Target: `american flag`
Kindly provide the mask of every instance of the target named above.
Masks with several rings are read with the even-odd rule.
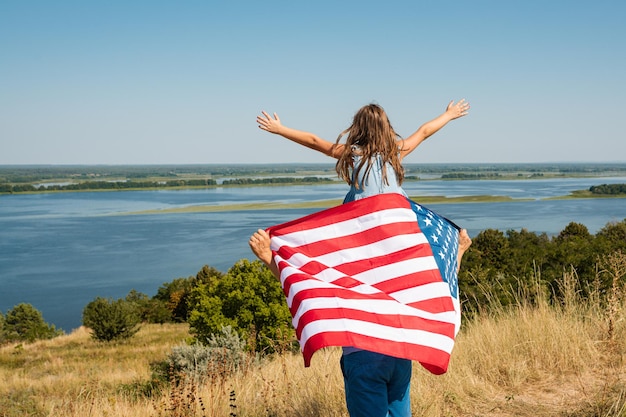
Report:
[[[273,255],[280,272],[280,279],[293,320],[306,367],[310,366],[311,357],[319,349],[330,346],[348,346],[417,361],[434,374],[446,373],[460,321],[457,272],[458,228],[451,222],[400,194],[380,194],[321,211],[268,229]]]

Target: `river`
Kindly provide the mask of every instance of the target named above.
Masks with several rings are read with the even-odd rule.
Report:
[[[45,321],[68,332],[81,325],[82,308],[97,296],[117,298],[124,297],[132,288],[152,297],[162,284],[177,278],[195,275],[205,264],[225,272],[240,258],[254,259],[247,245],[247,239],[254,230],[291,220],[315,211],[311,209],[262,210],[133,215],[139,211],[195,206],[266,202],[299,202],[342,198],[347,188],[342,184],[332,185],[231,188],[192,190],[55,193],[0,196],[0,310],[4,313],[18,303],[29,303],[42,312]],[[486,228],[503,230],[524,228],[537,233],[557,234],[570,222],[583,223],[593,234],[610,222],[626,219],[626,199],[545,200],[546,197],[558,196],[594,185],[626,182],[626,177],[606,178],[580,178],[478,181],[429,181],[407,182],[404,188],[410,196],[444,195],[450,197],[474,195],[500,195],[529,200],[500,203],[431,204],[427,206],[467,229],[472,237]]]

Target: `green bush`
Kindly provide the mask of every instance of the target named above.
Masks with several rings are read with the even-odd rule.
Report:
[[[154,298],[150,298],[145,294],[132,289],[125,298],[126,301],[135,305],[137,314],[138,314],[141,322],[146,323],[156,323],[161,324],[169,322],[172,322],[172,315],[166,304],[162,301]]]
[[[140,318],[136,304],[123,299],[113,300],[98,297],[84,307],[82,321],[84,325],[92,330],[92,337],[97,340],[104,341],[124,340],[133,336],[139,329]]]
[[[249,349],[256,352],[271,353],[281,350],[294,348],[297,344],[295,333],[291,324],[291,316],[280,283],[260,261],[251,262],[245,259],[238,262],[224,275],[198,285],[191,291],[188,301],[189,316],[188,321],[192,333],[200,342],[207,343],[214,334],[218,334],[224,326],[230,326],[247,340]]]
[[[42,339],[49,339],[57,336],[63,334],[62,330],[57,330],[54,325],[50,325],[45,322],[41,313],[30,304],[22,303],[7,311],[6,316],[0,317],[0,342],[5,341],[9,342],[18,341],[24,341],[31,342]]]
[[[4,329],[5,325],[5,319],[3,314],[0,310],[0,344],[4,343],[6,338]]]

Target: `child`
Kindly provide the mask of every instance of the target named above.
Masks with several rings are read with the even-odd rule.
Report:
[[[343,203],[382,193],[399,193],[407,196],[401,186],[404,176],[401,160],[429,137],[438,131],[450,121],[468,114],[469,104],[463,99],[455,103],[451,101],[441,115],[424,124],[406,139],[402,139],[393,129],[384,110],[376,104],[370,104],[363,107],[355,114],[351,126],[340,134],[334,144],[313,134],[284,126],[275,112],[272,117],[265,111],[256,118],[260,129],[285,137],[294,142],[337,159],[336,168],[338,175],[351,186]],[[412,369],[411,361],[345,346],[340,363],[344,379],[347,407],[351,417],[403,417],[411,415],[409,394]],[[255,255],[271,269],[275,276],[279,276],[278,268],[272,258],[269,235],[261,229],[251,236],[249,244]],[[472,243],[465,229],[459,233],[459,266],[463,254]],[[346,135],[345,143],[339,142]]]

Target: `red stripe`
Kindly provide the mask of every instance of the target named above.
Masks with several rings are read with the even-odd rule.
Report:
[[[414,308],[434,314],[447,312],[454,311],[454,305],[451,297],[447,296],[443,296],[441,297],[433,298],[421,301],[411,303],[407,303],[406,305]]]
[[[392,293],[406,289],[418,287],[423,285],[442,282],[441,275],[438,270],[426,270],[387,280],[378,284],[374,285],[374,287],[386,293]]]
[[[402,235],[419,233],[420,231],[417,225],[417,221],[411,222],[399,222],[377,226],[367,230],[349,235],[333,238],[328,238],[320,241],[293,247],[289,246],[282,246],[278,249],[278,253],[284,258],[287,259],[295,253],[305,253],[311,257],[317,257],[341,250],[354,248],[376,243],[388,238]],[[279,236],[283,233],[275,232],[271,236]]]
[[[385,339],[381,339],[348,332],[330,332],[318,334],[310,338],[302,350],[305,364],[306,367],[310,366],[311,356],[318,350],[325,347],[336,346],[361,346],[366,350],[396,357],[404,358],[420,362],[425,368],[434,374],[439,375],[446,372],[449,364],[450,356],[447,352],[425,346],[408,343],[390,341]]]

